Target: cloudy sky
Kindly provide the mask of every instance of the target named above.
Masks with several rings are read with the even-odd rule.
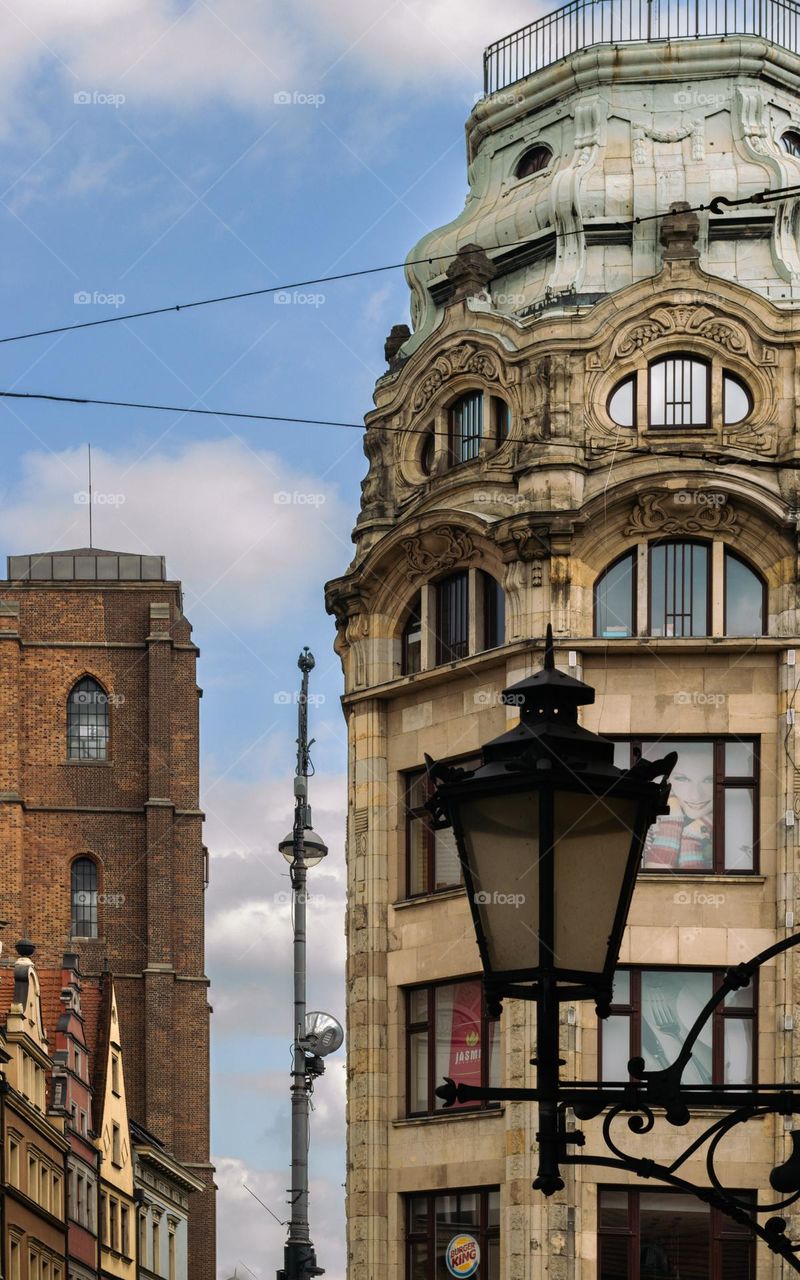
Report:
[[[518,0],[390,0],[298,0],[71,0],[0,0],[0,134],[1,338],[47,327],[399,261],[422,234],[454,216],[466,195],[463,122],[481,86],[482,46],[537,16],[538,6]],[[286,1233],[255,1197],[282,1219],[287,1179],[290,1004],[288,880],[274,846],[291,824],[296,655],[305,643],[313,647],[314,820],[331,847],[328,864],[314,874],[310,910],[310,1003],[343,1016],[344,728],[338,705],[340,670],[322,597],[323,582],[347,566],[364,462],[359,431],[2,400],[0,554],[82,545],[87,541],[85,442],[94,447],[94,544],[112,549],[163,554],[185,587],[186,609],[201,649],[204,803],[212,862],[208,906],[208,960],[214,1008],[214,1149],[220,1188],[219,1277],[274,1277]],[[392,325],[409,319],[402,272],[294,291],[289,303],[262,298],[0,346],[0,389],[361,422],[383,364],[383,342]],[[340,1056],[317,1087],[311,1146],[313,1235],[329,1280],[343,1280],[344,1082]]]

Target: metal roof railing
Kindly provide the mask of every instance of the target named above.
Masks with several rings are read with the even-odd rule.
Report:
[[[565,57],[591,45],[745,35],[760,36],[793,52],[800,52],[800,6],[793,0],[572,0],[562,7],[490,45],[484,53],[484,92],[490,95]]]

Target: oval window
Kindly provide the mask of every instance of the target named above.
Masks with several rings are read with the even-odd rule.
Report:
[[[552,159],[552,151],[547,147],[541,144],[529,148],[523,155],[516,166],[515,175],[518,179],[526,178],[545,169]]]
[[[781,136],[781,143],[783,147],[788,153],[796,158],[800,159],[800,132],[793,130],[789,130]]]
[[[750,393],[742,382],[731,374],[725,374],[723,378],[723,417],[724,425],[734,425],[744,420],[751,413],[752,405]]]
[[[607,405],[607,410],[610,418],[616,425],[624,427],[633,427],[635,422],[635,375],[631,375],[616,386],[609,397]]]

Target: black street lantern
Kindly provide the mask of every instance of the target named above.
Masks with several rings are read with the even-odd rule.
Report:
[[[668,775],[677,758],[675,752],[656,762],[641,760],[623,772],[613,764],[614,743],[578,725],[578,707],[595,702],[595,690],[555,668],[552,631],[548,626],[544,670],[504,690],[503,701],[520,708],[520,725],[482,747],[483,766],[469,771],[429,763],[430,774],[437,785],[431,805],[437,825],[453,827],[476,932],[490,1005],[497,1011],[502,996],[537,999],[546,991],[555,1000],[590,998],[607,1008],[646,833],[657,816],[667,812]]]

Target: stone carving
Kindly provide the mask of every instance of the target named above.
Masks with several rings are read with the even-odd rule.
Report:
[[[484,291],[485,287],[497,274],[497,270],[482,247],[476,244],[466,244],[459,249],[453,261],[448,267],[445,274],[453,286],[451,301],[455,302],[480,295]]]
[[[632,140],[633,164],[644,165],[648,163],[648,150],[646,139],[659,143],[669,144],[681,141],[691,136],[692,160],[701,160],[705,158],[705,121],[699,117],[675,127],[664,129],[640,124],[633,127]]]
[[[361,514],[370,507],[370,515],[375,514],[378,507],[383,513],[390,504],[392,465],[392,442],[385,431],[369,429],[363,439],[363,450],[369,461],[369,469],[361,484]]]
[[[457,529],[450,525],[442,525],[423,534],[404,539],[402,544],[407,563],[406,575],[409,579],[436,574],[448,570],[456,565],[475,558],[478,554],[471,537],[466,531]]]
[[[662,256],[664,262],[680,260],[699,260],[698,240],[700,227],[696,213],[692,212],[687,201],[671,203],[669,214],[663,218],[660,233],[660,241],[663,249]]]
[[[549,555],[549,545],[547,539],[547,531],[527,527],[512,530],[512,536],[517,548],[517,554],[522,561],[540,561],[543,556]]]
[[[702,305],[694,306],[680,305],[672,307],[660,307],[653,311],[649,320],[639,323],[623,334],[617,346],[616,355],[623,357],[631,355],[635,350],[641,350],[654,341],[670,334],[689,334],[707,339],[737,355],[748,354],[748,341],[745,331],[732,322],[719,319],[709,307]],[[774,363],[774,352],[767,358],[765,349],[764,363]]]
[[[497,362],[493,353],[469,343],[465,343],[440,356],[434,362],[430,371],[420,383],[413,400],[413,411],[420,412],[443,385],[450,379],[460,373],[470,373],[490,381],[498,380],[500,375]]]
[[[736,529],[737,515],[733,506],[722,494],[695,490],[644,494],[640,497],[632,509],[629,521],[623,531],[626,536],[648,536],[655,533],[667,536],[678,533],[731,532]],[[685,493],[690,500],[682,502],[679,493]]]

